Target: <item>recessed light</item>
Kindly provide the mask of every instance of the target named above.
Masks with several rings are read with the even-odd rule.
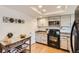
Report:
[[[46,12],[46,9],[41,10],[44,12]]]
[[[38,8],[42,8],[44,6],[40,5],[39,4]]]
[[[61,8],[61,6],[57,6],[57,8]]]

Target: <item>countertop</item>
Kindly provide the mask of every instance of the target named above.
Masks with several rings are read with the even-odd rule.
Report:
[[[71,32],[71,27],[65,26],[64,26],[60,29],[60,33],[65,33],[70,34]]]
[[[48,32],[43,30],[37,30],[39,31],[35,31],[38,32]]]
[[[62,27],[63,28],[59,29],[60,30],[60,34],[66,34],[70,35],[71,31],[71,28],[69,27],[64,27],[66,26]],[[40,32],[45,33],[49,34],[48,33],[48,29],[47,31],[45,30],[37,30],[36,33],[42,33]]]
[[[5,46],[9,44],[11,44],[24,39],[27,38],[31,37],[29,36],[24,37],[26,38],[20,39],[21,38],[16,39],[16,38],[11,40],[11,42],[8,42],[8,43],[2,40],[0,43]]]
[[[36,31],[36,33],[43,34],[47,35],[48,33],[48,31],[41,30],[37,30],[39,31]]]
[[[68,30],[60,30],[60,33],[69,34],[72,32]]]

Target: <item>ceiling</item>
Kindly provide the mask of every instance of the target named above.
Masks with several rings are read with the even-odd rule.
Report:
[[[73,14],[75,9],[77,5],[69,5],[65,6],[67,5],[62,5],[58,7],[58,5],[5,5],[4,7],[5,7],[16,10],[23,13],[27,14],[32,17],[37,18],[35,17],[40,17],[45,16],[43,17],[50,16],[58,15],[67,14]],[[40,6],[41,8],[38,7]],[[42,6],[43,7],[41,7],[41,6]],[[44,11],[43,12],[43,10],[44,10]]]

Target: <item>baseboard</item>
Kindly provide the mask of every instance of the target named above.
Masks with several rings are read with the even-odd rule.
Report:
[[[65,49],[59,48],[62,50],[67,52],[71,52],[70,51]]]
[[[48,46],[48,45],[43,43],[37,42],[36,43]]]

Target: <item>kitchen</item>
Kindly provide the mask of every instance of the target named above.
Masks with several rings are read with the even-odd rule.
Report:
[[[64,5],[61,6],[57,5],[35,5],[31,6],[33,5],[16,6],[18,5],[12,6],[13,5],[9,6],[5,5],[6,6],[0,6],[0,14],[1,12],[0,19],[1,17],[0,25],[1,29],[0,30],[0,39],[1,47],[5,47],[0,49],[2,49],[2,51],[0,52],[7,53],[14,53],[14,52],[16,53],[23,52],[27,51],[26,47],[30,49],[28,50],[32,53],[36,53],[34,52],[41,53],[54,53],[52,52],[56,53],[60,52],[60,53],[64,52],[65,53],[71,52],[70,41],[71,30],[74,20],[75,17],[74,14],[76,7],[75,5],[66,6]],[[13,36],[9,38],[13,39],[13,43],[9,43],[8,46],[8,47],[7,49],[4,43],[3,44],[3,40],[7,34],[7,36],[12,35],[13,35]],[[15,48],[21,48],[23,49],[19,49],[19,52],[17,52]],[[44,49],[45,46],[46,48],[43,52],[42,49]],[[18,42],[18,39],[22,39],[24,40],[19,40]],[[22,46],[23,44],[24,50],[21,46]],[[53,50],[50,52],[48,51]],[[28,41],[27,43],[25,42]],[[10,44],[10,48],[9,46]],[[11,50],[8,50],[9,49]],[[24,51],[21,51],[22,50]]]
[[[70,15],[68,14],[68,15],[54,16],[54,17],[49,17],[45,19],[45,18],[38,20],[38,31],[36,32],[36,42],[43,43],[43,44],[48,44],[50,46],[54,47],[54,45],[56,45],[55,48],[58,48],[58,49],[63,49],[63,50],[70,51],[69,49],[71,48],[69,47],[70,45],[69,44],[70,42],[69,40],[70,40],[70,33],[71,31],[70,30],[71,30],[71,23],[72,21],[71,21],[71,17],[73,17],[73,15],[70,14]],[[55,44],[53,42],[51,42],[52,39],[53,41],[56,40],[57,42]],[[54,34],[51,33],[55,32]],[[66,20],[65,22],[64,20]],[[56,32],[57,34],[55,34]],[[47,37],[49,37],[48,39]],[[58,23],[55,23],[58,22]],[[58,36],[55,35],[58,35]],[[63,20],[63,19],[65,19]],[[49,32],[47,33],[47,32]],[[53,37],[53,36],[55,36]],[[57,37],[59,37],[57,38]],[[47,23],[46,23],[47,22]],[[58,33],[57,32],[58,32]],[[52,34],[52,35],[51,34]],[[52,36],[52,37],[51,36]],[[58,41],[57,40],[58,40]],[[58,47],[57,47],[58,46]]]

